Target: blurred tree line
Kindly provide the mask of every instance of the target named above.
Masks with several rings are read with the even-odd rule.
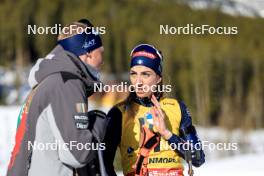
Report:
[[[0,65],[7,67],[15,65],[19,68],[34,62],[39,57],[45,56],[56,44],[56,35],[27,35],[27,25],[50,26],[57,24],[68,24],[81,18],[88,18],[97,26],[106,26],[106,34],[102,36],[105,48],[105,57],[104,72],[113,73],[117,76],[129,70],[129,52],[137,44],[143,42],[151,43],[160,48],[164,56],[164,73],[165,83],[174,85],[172,95],[184,100],[190,108],[194,118],[194,122],[203,126],[218,125],[231,129],[239,127],[246,128],[264,128],[264,50],[264,37],[263,32],[264,20],[260,18],[234,17],[223,14],[216,10],[194,10],[173,0],[122,0],[110,1],[74,0],[70,1],[56,0],[37,0],[33,1],[27,0],[1,0],[0,5]],[[239,33],[235,35],[160,35],[160,25],[185,26],[189,23],[197,26],[205,24],[213,26],[237,26]]]

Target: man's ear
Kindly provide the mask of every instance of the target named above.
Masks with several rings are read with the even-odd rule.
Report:
[[[80,60],[83,60],[81,61],[85,62],[86,56],[86,54],[81,55],[79,56]]]
[[[93,57],[92,57],[91,53],[86,53],[86,63],[91,64],[89,63],[93,63],[92,62]]]
[[[162,79],[159,75],[159,78],[157,82],[158,85],[162,80]]]
[[[89,63],[90,59],[92,58],[91,55],[92,54],[87,53],[85,54],[84,54],[78,57],[84,62],[87,63]]]
[[[87,59],[92,59],[92,57],[91,53],[86,53]]]

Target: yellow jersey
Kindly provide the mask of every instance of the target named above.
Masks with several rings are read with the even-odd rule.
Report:
[[[123,171],[125,175],[134,171],[133,166],[137,160],[139,149],[140,133],[140,129],[141,125],[145,124],[149,124],[149,128],[154,128],[151,124],[151,119],[147,118],[149,117],[151,107],[148,107],[132,102],[129,108],[125,107],[124,102],[116,106],[121,111],[122,115],[122,123],[121,140],[119,146],[121,152],[121,156]],[[148,159],[148,163],[147,168],[152,169],[157,169],[161,168],[168,169],[183,169],[183,167],[180,156],[179,157],[178,153],[171,149],[168,143],[165,139],[161,138],[160,143],[154,150],[150,152]],[[181,111],[179,103],[176,99],[168,98],[163,98],[158,102],[160,102],[161,108],[164,113],[166,126],[173,134],[179,135],[179,130],[181,119]]]

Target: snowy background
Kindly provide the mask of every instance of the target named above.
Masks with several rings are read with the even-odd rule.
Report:
[[[220,142],[234,142],[238,143],[238,150],[230,152],[231,151],[226,151],[206,150],[206,164],[205,164],[199,168],[194,168],[195,176],[259,176],[263,175],[264,171],[264,167],[263,163],[264,159],[264,130],[244,132],[240,130],[227,131],[219,128],[211,128],[207,129],[203,128],[198,128],[198,132],[202,140],[204,140],[215,143]],[[17,119],[19,113],[20,107],[16,106],[0,106],[0,137],[0,176],[5,175],[10,155],[12,149],[14,144]],[[123,175],[120,171],[118,175]]]

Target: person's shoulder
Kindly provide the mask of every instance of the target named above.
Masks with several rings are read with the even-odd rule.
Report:
[[[122,109],[117,105],[119,104],[115,105],[108,111],[107,116],[107,117],[111,119],[110,121],[115,121],[119,120],[117,121],[121,120],[122,116],[122,112],[124,112],[120,110]]]
[[[50,90],[58,88],[60,88],[60,84],[64,83],[63,82],[62,79],[60,75],[56,73],[57,74],[51,74],[47,76],[40,82],[38,86],[43,88],[41,88],[41,89],[45,88],[46,89],[50,89]]]
[[[47,76],[44,81],[45,81],[47,85],[48,84],[53,85],[54,88],[57,84],[58,87],[64,87],[70,84],[72,84],[76,86],[77,85],[81,85],[82,82],[79,77],[75,76],[73,75],[75,74],[70,74],[62,72],[56,72],[58,73],[53,73]]]
[[[126,100],[124,100],[114,105],[111,109],[114,109],[119,111],[122,112],[125,110],[126,102]]]
[[[43,81],[43,83],[40,83],[40,89],[49,94],[52,96],[56,97],[60,95],[63,96],[68,96],[64,98],[69,98],[74,96],[83,98],[87,97],[87,94],[83,84],[81,80],[77,79],[73,79],[65,80],[61,74],[60,72],[56,73],[55,73],[48,76]]]
[[[114,105],[109,111],[108,114],[121,114],[121,115],[128,109],[128,105],[127,100],[128,99],[123,100]]]

